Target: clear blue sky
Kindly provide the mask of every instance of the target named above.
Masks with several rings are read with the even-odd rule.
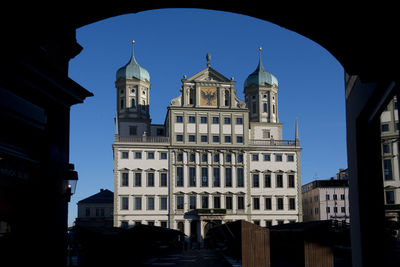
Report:
[[[239,98],[243,100],[243,84],[248,75],[254,71],[258,63],[258,47],[262,46],[262,61],[265,68],[277,77],[279,84],[278,100],[279,119],[283,124],[283,139],[294,139],[294,130],[296,116],[299,121],[299,132],[302,149],[301,158],[302,184],[308,183],[316,178],[325,179],[335,176],[338,169],[347,167],[345,120],[344,76],[343,67],[331,54],[318,44],[298,34],[271,23],[243,15],[217,11],[194,9],[161,9],[114,17],[85,26],[77,30],[77,41],[83,48],[82,52],[69,62],[69,77],[94,94],[82,104],[71,107],[70,150],[70,162],[75,164],[75,169],[80,173],[76,193],[72,197],[69,206],[69,226],[77,215],[76,202],[98,192],[101,187],[113,191],[113,163],[112,146],[114,135],[114,119],[116,111],[116,102],[115,75],[117,70],[129,61],[132,47],[131,40],[135,40],[135,57],[139,64],[149,71],[151,84],[150,97],[150,112],[152,123],[163,124],[170,100],[178,96],[182,75],[192,76],[206,67],[206,54],[211,53],[211,67],[228,78],[234,77]]]

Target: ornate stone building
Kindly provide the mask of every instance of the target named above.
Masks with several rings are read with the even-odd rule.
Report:
[[[261,48],[259,63],[255,71],[249,75],[244,84],[245,101],[240,100],[236,95],[235,81],[225,77],[210,66],[210,55],[207,55],[207,67],[190,77],[183,77],[179,96],[173,99],[168,106],[164,125],[151,124],[149,106],[150,74],[135,61],[133,50],[130,62],[118,70],[116,80],[117,98],[116,136],[113,146],[114,160],[114,226],[126,226],[142,223],[179,229],[196,241],[202,242],[209,226],[235,220],[246,220],[263,226],[302,221],[301,192],[300,146],[296,121],[296,131],[294,140],[282,140],[282,125],[279,121],[278,104],[278,82],[275,76],[265,70],[261,63]]]

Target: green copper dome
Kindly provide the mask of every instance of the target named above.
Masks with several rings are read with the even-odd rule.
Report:
[[[126,79],[130,79],[133,77],[143,81],[146,80],[150,83],[150,76],[147,70],[140,66],[137,62],[134,56],[134,49],[133,47],[134,41],[132,41],[132,55],[130,61],[124,66],[119,69],[118,70],[116,74],[116,80],[117,80],[121,78]]]
[[[259,58],[259,63],[256,69],[253,73],[249,75],[245,81],[244,86],[245,88],[254,85],[258,86],[259,85],[265,85],[265,84],[278,86],[278,81],[276,77],[264,69],[264,68],[261,61],[261,52]],[[261,48],[259,48],[259,51],[261,51]]]

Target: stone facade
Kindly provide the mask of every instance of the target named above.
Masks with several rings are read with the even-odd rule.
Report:
[[[118,101],[115,141],[113,145],[114,159],[114,227],[125,226],[142,223],[179,229],[196,241],[202,242],[208,228],[215,224],[237,220],[246,220],[263,226],[302,221],[300,154],[301,150],[297,132],[294,140],[282,140],[282,125],[278,120],[277,99],[278,88],[276,84],[250,84],[248,88],[244,88],[246,101],[240,100],[236,95],[235,81],[225,77],[212,68],[208,62],[207,67],[191,77],[182,79],[181,94],[172,100],[168,108],[164,125],[150,125],[149,109],[123,105],[121,101],[131,103],[127,99],[134,89],[136,99],[142,95],[149,95],[150,83],[133,77],[119,78],[116,82]],[[151,99],[146,98],[147,105]]]

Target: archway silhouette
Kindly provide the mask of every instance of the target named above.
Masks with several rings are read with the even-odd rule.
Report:
[[[39,133],[35,135],[37,144],[42,145],[37,157],[40,167],[36,172],[32,172],[32,183],[18,203],[34,199],[39,203],[53,203],[46,212],[40,213],[42,220],[31,225],[45,232],[47,243],[53,243],[52,247],[47,247],[58,260],[63,261],[64,232],[66,228],[66,200],[60,199],[57,193],[65,177],[64,169],[68,162],[68,143],[69,107],[92,95],[67,77],[68,61],[82,49],[75,39],[75,30],[80,27],[116,15],[147,10],[153,8],[118,8],[110,7],[92,12],[82,7],[68,6],[62,14],[42,9],[19,10],[11,11],[12,17],[2,17],[3,34],[9,38],[1,44],[4,70],[1,74],[2,99],[16,101],[22,99],[43,109],[31,108],[38,113],[27,113],[27,104],[4,107],[4,101],[1,109],[8,126],[2,133],[2,142],[8,144],[19,144],[27,147],[28,154],[23,156],[29,158],[30,152],[38,149],[22,143],[27,137],[18,131],[29,124],[27,120],[36,121]],[[352,230],[353,264],[366,266],[384,255],[383,247],[375,247],[366,237],[375,237],[382,243],[383,215],[383,207],[372,200],[380,198],[379,182],[369,183],[365,181],[380,181],[382,177],[379,154],[381,148],[370,144],[379,144],[379,113],[398,90],[399,73],[392,63],[399,64],[399,44],[395,8],[386,7],[382,9],[376,6],[332,6],[324,12],[303,4],[293,7],[297,12],[288,14],[287,7],[274,8],[273,12],[266,12],[258,8],[252,9],[234,8],[218,9],[251,16],[271,22],[296,32],[313,40],[329,51],[342,65],[348,74],[359,76],[346,82],[354,83],[346,93],[348,153],[352,195]],[[23,224],[18,221],[21,217],[11,212],[9,216],[15,220],[16,235],[22,240],[25,234],[32,239],[37,239],[40,235],[24,230]],[[32,248],[25,258],[40,260],[36,257],[30,257],[41,251],[30,243],[24,246]],[[369,221],[371,211],[377,214],[375,222]],[[21,154],[14,153],[17,162],[21,162]],[[384,16],[370,16],[382,10]],[[368,170],[363,170],[361,166],[377,166]],[[29,211],[28,215],[35,218],[35,212]],[[2,153],[9,156],[9,150],[4,149]],[[19,114],[25,114],[21,117],[15,118]],[[378,230],[371,233],[370,228]],[[55,192],[51,196],[47,192]]]

